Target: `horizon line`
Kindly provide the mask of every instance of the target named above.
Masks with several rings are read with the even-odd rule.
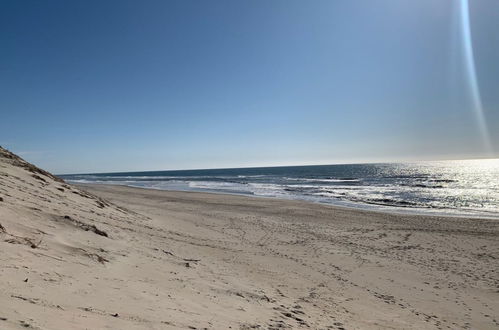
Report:
[[[120,171],[113,172],[71,173],[60,174],[62,173],[54,174],[57,176],[84,175],[88,175],[95,174],[93,175],[110,174],[137,173],[160,172],[196,171],[215,170],[223,170],[246,169],[271,168],[299,167],[320,166],[352,165],[383,164],[387,164],[429,162],[456,161],[481,160],[499,160],[499,157],[495,158],[485,157],[478,157],[474,158],[458,158],[436,159],[405,160],[393,161],[352,162],[338,163],[303,164],[295,165],[280,165],[258,166],[225,167],[201,168],[173,169],[151,170]]]

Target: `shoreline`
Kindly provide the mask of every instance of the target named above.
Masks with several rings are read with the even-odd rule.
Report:
[[[308,203],[316,205],[322,205],[353,210],[399,215],[440,217],[449,218],[462,218],[491,220],[495,220],[499,221],[499,214],[493,213],[495,215],[488,215],[489,212],[483,211],[484,213],[473,211],[469,214],[464,212],[448,210],[449,211],[440,211],[437,209],[394,206],[380,204],[361,202],[348,201],[326,202],[304,199],[306,198],[286,198],[274,196],[267,196],[242,193],[218,191],[185,190],[162,189],[151,187],[142,187],[124,184],[88,183],[78,183],[72,182],[73,185],[82,187],[103,186],[121,186],[136,189],[159,191],[187,193],[213,194],[235,196],[239,196],[253,198],[273,199],[283,201],[294,201]]]

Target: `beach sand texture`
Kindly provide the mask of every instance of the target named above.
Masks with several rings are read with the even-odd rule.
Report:
[[[119,186],[89,185],[76,187],[65,183],[0,148],[0,329],[301,329],[499,329],[499,221],[495,220],[386,214],[294,201],[215,194],[157,191]]]

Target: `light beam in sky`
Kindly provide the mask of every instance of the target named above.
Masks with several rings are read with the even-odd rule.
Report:
[[[460,0],[460,23],[462,39],[463,52],[465,65],[467,84],[469,88],[473,110],[475,114],[478,126],[484,146],[487,152],[491,154],[492,152],[492,147],[482,103],[480,93],[476,71],[472,41],[469,10],[469,0]]]

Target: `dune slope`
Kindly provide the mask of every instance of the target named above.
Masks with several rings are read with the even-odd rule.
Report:
[[[109,293],[111,282],[102,281],[107,265],[111,263],[119,264],[121,259],[129,253],[128,242],[134,240],[131,227],[148,223],[148,218],[112,204],[100,198],[71,185],[0,147],[0,263],[0,328],[30,327],[47,329],[98,328],[102,315],[85,311],[94,299],[113,299]],[[85,318],[81,325],[77,318]],[[99,294],[102,289],[105,295]]]

